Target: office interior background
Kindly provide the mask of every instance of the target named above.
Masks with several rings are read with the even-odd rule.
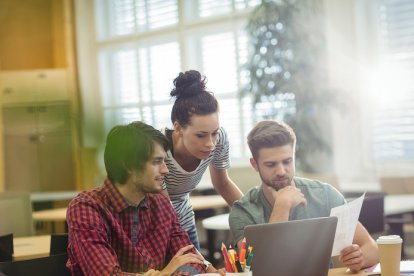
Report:
[[[100,184],[104,176],[102,149],[106,134],[114,124],[143,120],[159,128],[171,126],[170,113],[172,102],[169,97],[173,80],[182,70],[197,69],[208,77],[208,89],[214,92],[221,106],[220,120],[230,136],[232,168],[229,173],[242,190],[260,183],[257,175],[249,166],[249,153],[246,143],[246,135],[255,123],[252,111],[252,97],[248,95],[240,97],[240,89],[250,81],[245,68],[251,49],[246,25],[254,9],[260,4],[260,0],[28,0],[22,1],[0,0],[0,91],[1,105],[0,190],[54,191],[59,190],[84,190]],[[332,150],[330,163],[315,154],[314,163],[321,164],[316,171],[318,176],[335,182],[342,190],[380,190],[380,177],[412,176],[414,156],[414,87],[412,82],[414,55],[414,2],[407,0],[302,0],[317,3],[323,15],[320,27],[326,43],[325,60],[328,74],[327,85],[334,91],[351,99],[352,104],[342,112],[334,109],[325,110],[328,121],[321,134],[328,138]],[[208,185],[208,178],[202,184]]]

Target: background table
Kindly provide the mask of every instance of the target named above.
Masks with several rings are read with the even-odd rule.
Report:
[[[13,238],[14,248],[14,260],[23,260],[36,258],[45,257],[49,255],[50,251],[50,247],[51,235],[44,235],[40,236],[20,237]]]

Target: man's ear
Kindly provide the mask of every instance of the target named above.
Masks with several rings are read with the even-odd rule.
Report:
[[[258,168],[257,163],[253,157],[250,158],[250,163],[253,168],[257,171],[258,171]]]

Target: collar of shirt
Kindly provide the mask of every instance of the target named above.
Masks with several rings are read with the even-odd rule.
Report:
[[[102,185],[102,189],[106,196],[105,200],[107,205],[109,205],[113,206],[114,210],[119,213],[129,207],[136,207],[128,203],[128,202],[120,193],[116,187],[111,182],[107,177]],[[147,209],[149,208],[148,201],[148,195],[146,194],[144,199],[142,200],[138,206],[139,209]]]

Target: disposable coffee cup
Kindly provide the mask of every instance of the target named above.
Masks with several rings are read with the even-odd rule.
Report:
[[[401,251],[403,241],[400,236],[396,235],[389,235],[387,236],[381,236],[377,239],[377,243],[379,250],[379,255],[381,271],[381,276],[393,276],[400,275],[400,271]]]

